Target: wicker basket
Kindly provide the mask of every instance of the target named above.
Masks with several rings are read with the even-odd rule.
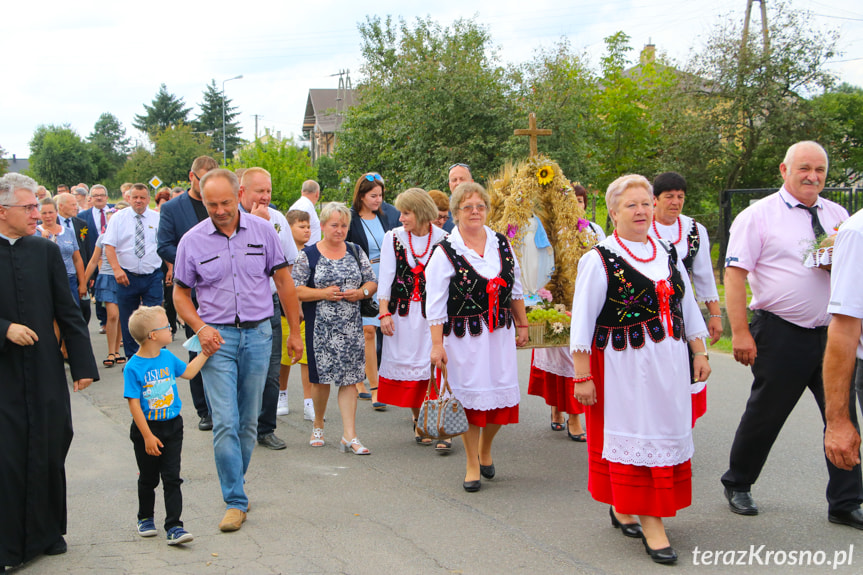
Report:
[[[555,343],[547,342],[545,338],[545,332],[547,327],[545,322],[539,322],[541,323],[529,324],[529,339],[525,346],[518,349],[529,349],[557,347],[564,347],[568,344]]]

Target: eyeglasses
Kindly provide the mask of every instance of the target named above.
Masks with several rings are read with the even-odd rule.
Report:
[[[11,205],[7,204],[0,204],[4,207],[9,208],[16,207],[23,208],[26,212],[30,212],[35,210],[39,210],[39,204],[27,204],[21,205],[15,204]]]
[[[381,183],[381,184],[385,183],[381,175],[375,172],[371,172],[364,175],[364,176],[367,181],[374,182],[376,181]]]
[[[451,171],[453,168],[458,167],[462,167],[466,169],[470,172],[471,172],[471,170],[470,166],[464,163],[455,163],[450,166],[449,167],[447,171]]]
[[[476,205],[466,205],[459,208],[462,212],[466,213],[470,213],[475,212],[481,213],[485,212],[487,208],[485,204],[478,204]]]
[[[149,334],[150,333],[151,333],[168,329],[171,329],[171,325],[167,325],[162,327],[161,327],[150,330]]]

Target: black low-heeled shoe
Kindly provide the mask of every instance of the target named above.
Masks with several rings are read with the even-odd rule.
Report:
[[[472,481],[463,481],[463,487],[466,492],[476,492],[480,490],[481,486],[481,480],[476,480]]]
[[[642,541],[644,545],[646,552],[650,557],[653,562],[660,564],[669,564],[674,563],[678,560],[678,555],[676,551],[673,547],[669,546],[659,549],[653,549],[647,544],[646,537],[642,537]]]
[[[631,523],[625,524],[620,522],[615,515],[611,505],[609,508],[609,514],[611,519],[611,523],[614,528],[619,528],[624,536],[632,538],[643,538],[643,533],[641,525],[637,523]]]
[[[495,477],[495,472],[496,472],[494,464],[487,466],[480,464],[480,472],[481,476],[487,479],[491,479]]]

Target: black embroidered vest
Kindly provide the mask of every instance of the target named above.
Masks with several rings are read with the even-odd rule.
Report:
[[[687,251],[682,260],[685,267],[690,276],[692,275],[694,259],[700,248],[700,238],[695,220],[691,220],[691,226],[686,238]]]
[[[488,327],[489,315],[489,298],[487,287],[490,281],[477,273],[464,257],[458,255],[448,241],[441,241],[435,249],[442,249],[454,268],[455,274],[450,282],[448,293],[447,313],[448,317],[443,330],[445,336],[451,333],[458,337],[464,337],[468,332],[473,336],[481,335],[484,322]],[[498,277],[506,283],[498,289],[499,312],[494,316],[494,328],[510,328],[513,323],[511,308],[511,298],[514,281],[515,260],[509,242],[502,234],[496,233],[501,264],[501,269]]]
[[[394,250],[396,258],[396,271],[391,290],[391,295],[388,306],[388,311],[403,316],[408,315],[411,302],[411,296],[414,290],[415,277],[409,264],[405,247],[397,240],[394,232],[393,237]],[[418,276],[419,292],[421,296],[421,303],[422,315],[426,318],[426,284],[425,273]],[[434,250],[436,246],[431,246],[430,250]]]
[[[652,341],[658,343],[666,337],[666,327],[660,315],[660,305],[655,283],[632,267],[624,258],[600,245],[593,248],[600,254],[608,282],[606,301],[598,317],[593,341],[598,349],[604,350],[610,339],[613,349],[620,351],[630,345],[635,349],[643,347],[645,340],[645,330]],[[669,301],[674,339],[679,340],[683,333],[682,299],[685,292],[685,283],[676,266],[676,250],[666,248],[668,252],[669,275],[667,279],[674,289]],[[664,243],[658,242],[658,249],[665,247]]]

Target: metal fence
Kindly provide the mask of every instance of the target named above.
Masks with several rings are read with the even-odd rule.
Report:
[[[718,231],[720,245],[718,259],[716,263],[720,272],[720,279],[724,278],[724,263],[731,225],[736,215],[754,202],[777,191],[777,188],[762,188],[758,189],[728,189],[721,192],[720,200],[719,227]],[[825,187],[820,196],[842,205],[851,215],[863,207],[863,189],[856,187]]]

